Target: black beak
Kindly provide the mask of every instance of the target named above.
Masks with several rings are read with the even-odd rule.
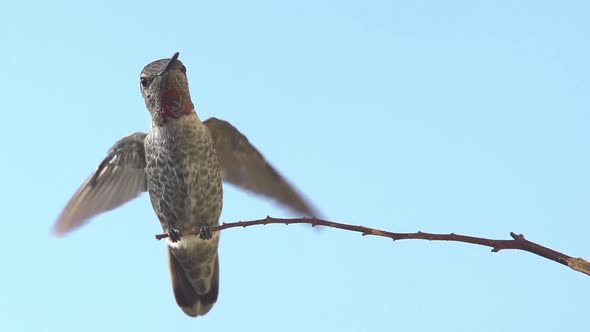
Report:
[[[169,61],[166,66],[160,74],[161,75],[165,73],[171,69],[174,63],[175,63],[179,56],[179,52],[175,52]]]

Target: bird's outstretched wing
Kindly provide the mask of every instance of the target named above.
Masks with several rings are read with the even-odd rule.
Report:
[[[271,166],[257,149],[249,142],[247,138],[228,122],[215,118],[211,118],[203,122],[208,128],[215,143],[218,160],[221,168],[223,180],[251,192],[276,200],[293,211],[308,216],[319,216],[317,211]]]
[[[116,208],[138,196],[146,190],[145,170],[146,164],[144,146],[145,133],[135,133],[120,140],[109,150],[108,154],[95,171],[81,186],[66,205],[54,226],[53,232],[56,236],[60,236],[80,226],[93,217],[99,214]]]

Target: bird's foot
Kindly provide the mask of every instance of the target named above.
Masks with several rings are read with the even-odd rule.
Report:
[[[212,238],[212,234],[211,229],[209,226],[202,226],[199,231],[199,233],[198,235],[200,239],[205,240],[209,240]]]
[[[173,228],[169,228],[168,232],[168,236],[171,242],[175,243],[181,240],[182,234],[178,229]]]

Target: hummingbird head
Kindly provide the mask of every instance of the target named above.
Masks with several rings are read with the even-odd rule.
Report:
[[[186,68],[178,58],[179,54],[177,51],[170,59],[163,59],[154,61],[143,68],[140,77],[140,88],[145,101],[146,105],[152,116],[153,123],[161,127],[171,120],[193,112],[195,107],[191,102],[186,73]]]

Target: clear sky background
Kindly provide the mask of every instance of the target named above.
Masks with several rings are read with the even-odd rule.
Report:
[[[103,1],[91,4],[79,1],[6,2],[0,11],[2,128],[1,139],[2,272],[0,276],[0,319],[3,331],[306,331],[568,331],[587,326],[590,277],[525,252],[507,251],[492,255],[489,248],[457,243],[417,241],[396,242],[333,229],[315,232],[309,227],[276,225],[223,231],[220,245],[221,287],[218,303],[207,316],[191,320],[176,306],[170,286],[165,243],[152,238],[162,230],[146,195],[115,211],[96,217],[89,225],[59,240],[49,236],[52,225],[70,196],[100,162],[114,141],[133,132],[149,130],[150,119],[139,91],[139,73],[145,64],[178,52],[188,71],[194,103],[201,118],[220,117],[237,126],[330,220],[402,232],[448,232],[507,239],[511,230],[572,256],[590,258],[590,157],[590,23],[588,1],[414,1],[403,4],[392,1],[234,1],[201,2]],[[283,217],[292,215],[270,203],[226,186],[222,221],[252,220],[268,215]]]

